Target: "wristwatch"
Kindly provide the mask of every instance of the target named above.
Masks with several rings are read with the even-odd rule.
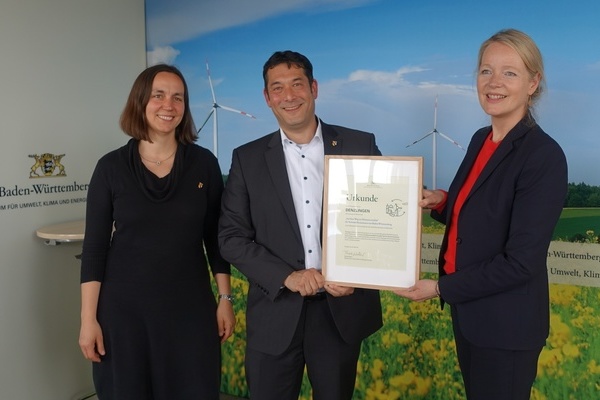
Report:
[[[219,294],[218,298],[221,299],[225,299],[232,303],[233,305],[234,299],[233,295],[229,294]]]

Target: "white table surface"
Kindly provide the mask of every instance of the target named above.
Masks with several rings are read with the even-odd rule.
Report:
[[[36,235],[40,238],[45,239],[46,244],[56,244],[64,242],[74,242],[83,241],[85,229],[85,220],[78,220],[55,224],[42,227],[36,230]]]

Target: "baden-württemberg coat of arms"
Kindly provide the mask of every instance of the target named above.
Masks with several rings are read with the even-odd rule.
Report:
[[[40,155],[34,154],[29,156],[30,158],[34,158],[35,162],[32,166],[30,172],[30,178],[37,178],[59,176],[66,176],[65,167],[61,164],[61,160],[66,154],[56,155],[49,153],[44,153]]]

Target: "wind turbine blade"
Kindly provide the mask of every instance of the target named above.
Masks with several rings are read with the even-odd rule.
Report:
[[[433,131],[432,131],[423,137],[406,146],[406,148],[410,147],[410,146],[414,145],[419,142],[430,136],[436,132],[435,130]]]
[[[213,154],[218,157],[218,108],[237,113],[247,117],[255,119],[254,116],[245,112],[231,108],[226,106],[222,106],[217,103],[215,91],[212,82],[208,61],[206,61],[206,67],[209,84],[212,96],[213,102],[211,110],[209,114],[198,131],[198,134],[202,128],[206,125],[211,116],[213,117]]]
[[[207,60],[206,65],[207,72],[209,84],[212,96],[213,102],[214,103],[216,104],[216,98],[212,82],[209,67],[208,62]]]
[[[256,117],[243,111],[242,111],[225,106],[220,105],[216,105],[220,108],[246,116],[250,118],[256,119]]]
[[[463,150],[465,150],[461,145],[446,135],[438,131],[437,133],[444,138],[452,143],[458,147]]]
[[[214,112],[215,110],[215,108],[211,108],[211,110],[206,118],[200,127],[197,131],[198,134],[201,130],[206,124]]]

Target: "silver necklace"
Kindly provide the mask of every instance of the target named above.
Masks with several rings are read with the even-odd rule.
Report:
[[[155,166],[159,166],[164,162],[168,160],[172,157],[173,157],[177,150],[176,148],[175,151],[168,157],[162,160],[156,161],[149,160],[142,156],[140,152],[140,157],[145,161],[157,165]]]

